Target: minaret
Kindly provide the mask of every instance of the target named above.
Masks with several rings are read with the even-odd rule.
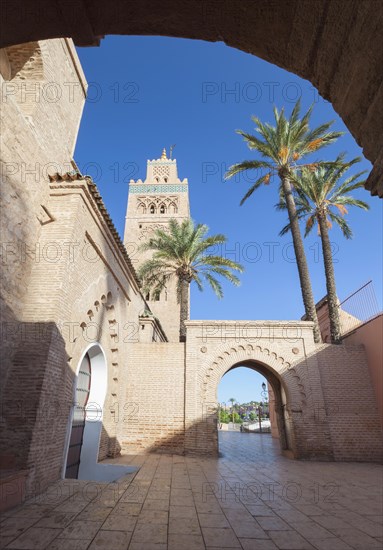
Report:
[[[190,217],[188,186],[187,178],[181,181],[178,177],[176,160],[167,158],[166,148],[162,150],[161,158],[147,161],[147,172],[145,180],[130,181],[129,187],[128,202],[124,236],[124,243],[133,264],[136,269],[150,256],[150,252],[143,253],[138,251],[138,247],[147,239],[154,229],[166,227],[171,218],[175,218],[180,221]],[[154,315],[158,317],[169,341],[174,342],[179,342],[179,313],[180,307],[177,300],[176,284],[172,282],[158,296],[153,294],[145,296]]]

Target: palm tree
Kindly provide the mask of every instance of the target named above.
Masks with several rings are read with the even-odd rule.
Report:
[[[234,404],[236,403],[236,399],[232,397],[233,398],[229,398],[229,402],[230,400],[232,407],[231,405],[232,411],[232,422],[234,426],[234,417],[235,411]]]
[[[369,209],[368,204],[351,196],[351,192],[364,186],[365,181],[358,178],[366,172],[359,172],[341,181],[344,175],[352,165],[360,161],[360,156],[346,163],[342,163],[344,155],[340,155],[333,165],[321,166],[312,171],[306,167],[294,176],[295,198],[298,219],[306,218],[305,237],[309,234],[317,222],[318,232],[321,238],[325,272],[330,325],[331,343],[336,344],[341,343],[341,330],[331,245],[329,237],[329,230],[332,226],[332,222],[336,223],[340,228],[344,236],[349,240],[352,236],[351,228],[344,218],[348,211],[346,207],[355,206],[365,210]],[[283,198],[276,207],[281,210],[286,209],[286,203]],[[282,235],[290,231],[291,227],[290,223],[284,227],[280,233]]]
[[[274,107],[275,126],[264,124],[256,117],[251,117],[256,125],[256,130],[260,136],[258,137],[239,130],[236,132],[243,136],[249,148],[259,153],[264,160],[251,160],[231,165],[225,177],[230,178],[241,172],[254,169],[260,169],[264,172],[249,189],[241,201],[241,205],[263,184],[268,185],[274,173],[279,176],[281,190],[285,199],[290,222],[294,249],[298,270],[304,306],[307,319],[314,322],[314,338],[316,342],[320,342],[320,333],[307,263],[298,221],[296,217],[296,208],[292,191],[291,178],[299,167],[299,161],[310,154],[332,143],[343,133],[328,130],[334,121],[325,123],[314,129],[310,130],[309,123],[313,107],[312,105],[304,116],[300,119],[300,101],[298,101],[292,111],[290,118],[286,118],[283,108],[280,112]]]
[[[170,279],[176,279],[180,309],[180,342],[186,342],[186,329],[185,322],[189,317],[189,286],[192,281],[196,283],[199,290],[203,290],[202,278],[206,280],[219,298],[223,297],[222,287],[215,275],[219,275],[237,286],[241,283],[238,278],[232,271],[243,272],[243,267],[239,264],[222,256],[209,253],[209,249],[216,245],[220,245],[226,243],[226,237],[221,234],[205,237],[209,227],[202,224],[195,225],[193,221],[189,219],[184,220],[180,223],[175,219],[170,219],[167,229],[156,229],[153,236],[141,246],[140,250],[153,252],[152,258],[146,261],[138,270],[138,276],[142,281],[145,291],[152,289],[159,293]]]

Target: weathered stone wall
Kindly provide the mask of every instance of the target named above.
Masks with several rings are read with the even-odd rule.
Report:
[[[127,348],[127,363],[124,377],[125,387],[125,418],[120,427],[122,451],[126,453],[135,453],[147,451],[184,453],[184,414],[185,370],[184,366],[185,352],[185,344],[179,343],[137,343]]]
[[[344,346],[316,345],[313,340],[312,323],[302,322],[252,321],[189,321],[185,358],[183,344],[136,344],[130,347],[126,378],[126,407],[131,413],[122,427],[122,453],[173,451],[216,456],[218,451],[217,416],[217,389],[223,375],[230,369],[240,365],[255,369],[265,376],[274,393],[275,412],[282,452],[291,457],[321,460],[350,460],[379,462],[382,458],[381,427],[375,405],[359,410],[360,402],[355,399],[359,391],[364,404],[370,403],[374,398],[365,357],[362,348],[348,349]],[[185,425],[183,438],[183,414]]]
[[[1,125],[2,131],[0,188],[2,209],[1,224],[1,271],[2,289],[0,302],[3,322],[12,323],[23,320],[25,303],[28,299],[29,278],[36,254],[41,228],[51,218],[46,208],[49,197],[49,173],[71,169],[71,160],[85,98],[86,82],[71,40],[59,39],[45,42],[24,44],[10,48],[10,74],[6,74],[7,81],[0,74],[1,98]],[[2,338],[2,380],[6,381],[12,350],[7,345],[7,339]]]
[[[75,377],[81,359],[86,349],[93,344],[99,344],[105,353],[108,373],[107,395],[104,406],[103,432],[100,444],[100,459],[119,453],[118,416],[124,405],[126,376],[126,354],[129,346],[139,338],[139,317],[144,305],[134,275],[119,253],[103,217],[91,195],[86,181],[73,184],[51,185],[51,198],[46,204],[54,220],[42,227],[39,242],[39,250],[46,250],[46,256],[35,256],[29,279],[28,298],[24,303],[23,326],[27,327],[26,333],[19,332],[12,340],[13,354],[9,377],[4,386],[4,394],[9,405],[3,418],[6,425],[1,451],[6,453],[10,448],[15,455],[17,467],[30,469],[29,487],[38,489],[60,477],[65,459],[65,446],[70,428],[69,420],[74,397]],[[22,415],[19,410],[11,407],[12,402],[20,403]]]
[[[330,429],[334,459],[340,461],[367,461],[380,462],[383,458],[382,426],[376,400],[363,346],[348,344],[343,346],[327,345],[319,346],[317,352],[321,386],[323,390],[326,410],[326,415]]]

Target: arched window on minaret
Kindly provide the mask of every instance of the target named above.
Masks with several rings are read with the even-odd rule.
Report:
[[[172,204],[171,202],[168,209],[169,213],[173,214],[177,213],[177,207],[173,201]]]
[[[153,204],[151,204],[149,208],[150,214],[154,214],[155,212],[155,205]]]
[[[166,212],[166,208],[164,204],[161,204],[160,209],[160,214],[165,214]]]
[[[139,214],[145,214],[146,210],[144,203],[140,203],[138,206],[137,210]]]

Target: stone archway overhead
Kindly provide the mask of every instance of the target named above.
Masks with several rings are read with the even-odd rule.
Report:
[[[359,2],[348,0],[291,0],[284,2],[265,0],[201,0],[193,2],[186,0],[149,0],[145,3],[116,0],[112,3],[101,0],[86,3],[82,0],[63,1],[39,0],[27,5],[21,0],[3,0],[2,7],[1,47],[50,38],[71,37],[78,46],[98,46],[101,38],[108,34],[137,35],[158,35],[225,42],[229,46],[248,52],[311,81],[325,99],[329,100],[363,150],[364,154],[374,165],[365,186],[374,195],[383,196],[383,136],[381,132],[383,96],[383,51],[380,38],[383,26],[383,9],[380,0],[366,0]]]

